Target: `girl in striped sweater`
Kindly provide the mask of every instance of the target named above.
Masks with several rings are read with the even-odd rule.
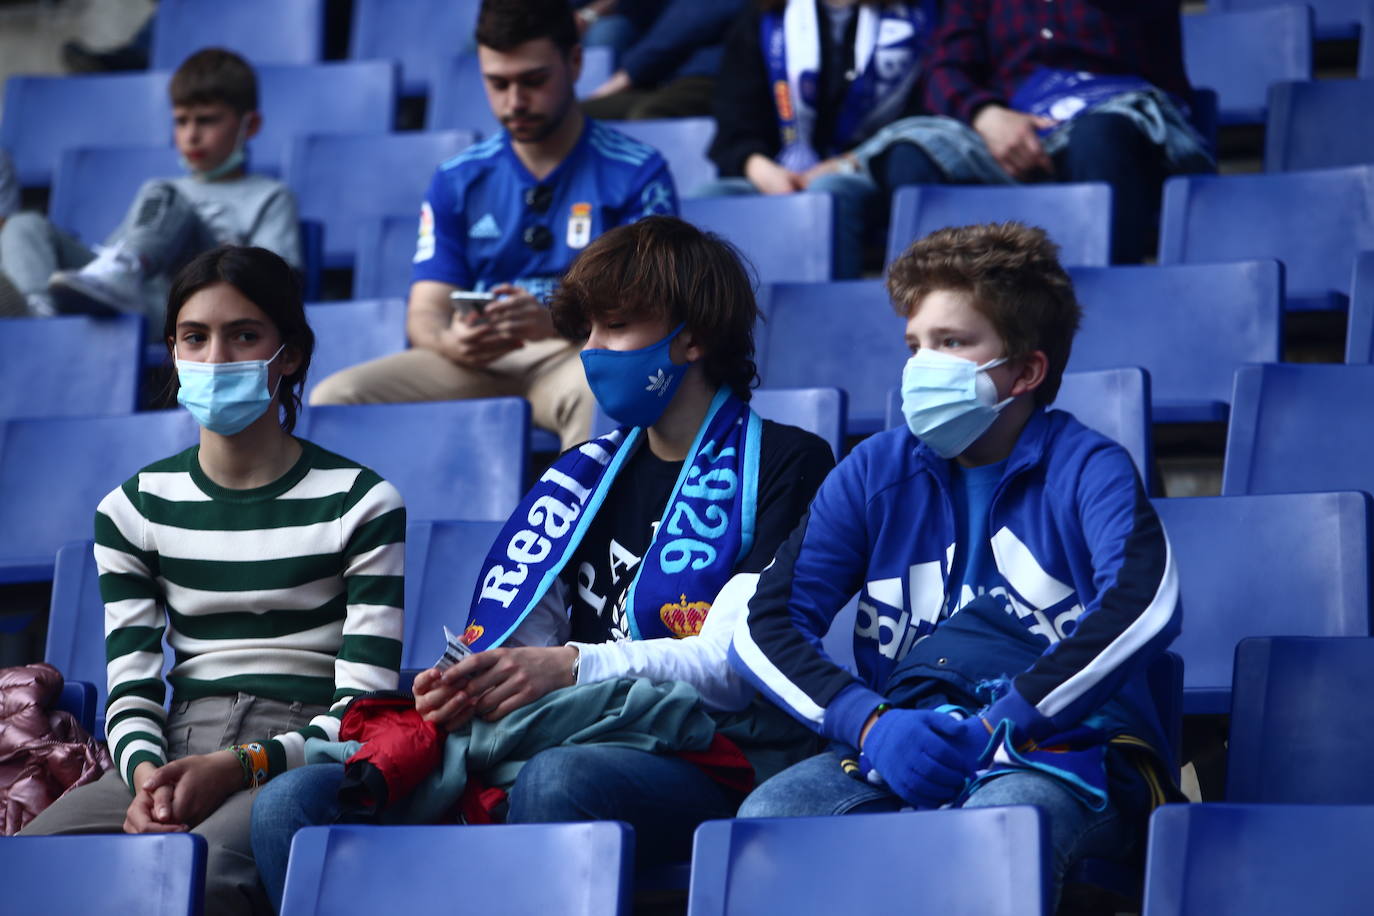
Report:
[[[206,913],[271,912],[257,878],[249,841],[249,811],[260,784],[301,763],[306,738],[336,739],[341,715],[353,695],[397,687],[402,629],[405,512],[398,491],[370,470],[291,435],[314,343],[296,281],[287,263],[265,249],[226,246],[201,254],[177,277],[169,297],[164,334],[177,366],[177,398],[202,425],[199,444],[141,470],[99,503],[95,525],[108,661],[107,733],[116,770],[56,802],[23,831],[28,834],[193,831],[208,838]],[[164,680],[162,673],[164,634],[176,657]],[[168,684],[172,690],[170,713],[164,709]]]

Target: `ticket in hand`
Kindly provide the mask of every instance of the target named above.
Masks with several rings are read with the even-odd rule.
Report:
[[[452,632],[447,626],[443,626],[446,642],[446,648],[443,654],[436,662],[433,667],[440,671],[444,671],[461,660],[473,654],[473,650],[463,641],[461,636]]]

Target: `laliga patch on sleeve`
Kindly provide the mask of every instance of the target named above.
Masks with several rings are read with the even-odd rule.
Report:
[[[420,263],[431,259],[435,253],[434,218],[430,202],[426,201],[422,204],[419,222],[416,253],[413,258],[413,263]]]

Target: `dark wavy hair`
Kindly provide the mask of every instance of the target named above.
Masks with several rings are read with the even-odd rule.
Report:
[[[652,216],[608,231],[591,243],[573,263],[550,300],[553,322],[562,335],[573,341],[587,338],[592,320],[664,318],[671,327],[682,324],[704,351],[702,367],[709,382],[727,387],[746,401],[757,382],[757,367],[754,358],[754,329],[759,313],[750,276],[738,251],[729,243],[682,220],[665,216]]]
[[[475,33],[476,43],[499,52],[508,52],[528,41],[547,38],[566,56],[580,41],[573,11],[567,0],[483,0],[479,11]]]
[[[231,286],[265,313],[275,326],[283,343],[299,355],[301,364],[292,374],[282,377],[277,390],[282,428],[289,433],[293,430],[301,404],[301,396],[315,345],[315,337],[306,319],[300,282],[294,270],[277,254],[260,247],[221,245],[197,256],[176,275],[169,293],[164,324],[164,338],[171,353],[180,309],[197,292],[221,283]],[[168,385],[168,402],[175,405],[179,384],[174,371]]]

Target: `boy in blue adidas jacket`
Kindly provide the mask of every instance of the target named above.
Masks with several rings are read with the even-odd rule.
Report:
[[[731,662],[780,706],[833,742],[832,749],[785,770],[755,790],[740,810],[742,816],[811,815],[955,806],[1037,805],[1048,822],[1056,889],[1070,866],[1083,856],[1127,858],[1153,805],[1176,795],[1166,763],[1173,753],[1146,685],[1145,672],[1180,630],[1175,563],[1165,534],[1126,451],[1063,412],[1045,410],[1057,392],[1081,313],[1071,285],[1045,232],[1011,223],[941,230],[913,244],[890,269],[888,284],[913,353],[901,376],[906,425],[863,441],[824,482],[806,517],[764,573],[733,579],[719,598],[747,604],[732,643]],[[857,591],[859,598],[853,641],[857,676],[830,660],[820,641],[834,617]]]

